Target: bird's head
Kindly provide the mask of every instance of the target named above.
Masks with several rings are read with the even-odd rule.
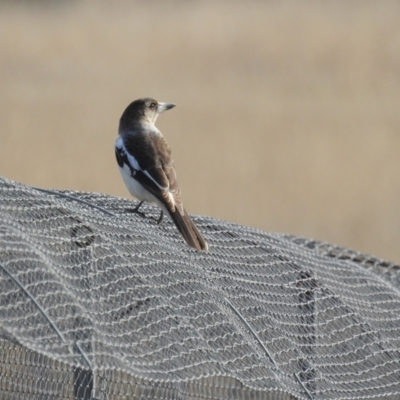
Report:
[[[143,98],[134,101],[127,107],[121,117],[120,122],[120,131],[133,128],[136,125],[149,125],[154,126],[156,120],[159,114],[176,106],[172,103],[167,103],[159,102],[151,98]]]

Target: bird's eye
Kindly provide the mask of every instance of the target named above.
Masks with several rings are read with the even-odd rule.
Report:
[[[156,103],[152,102],[150,105],[150,109],[155,109],[156,107]]]

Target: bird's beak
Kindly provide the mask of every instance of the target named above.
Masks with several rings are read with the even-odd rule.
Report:
[[[157,109],[158,113],[162,113],[162,112],[170,109],[176,106],[172,103],[163,103],[159,102],[158,105]]]

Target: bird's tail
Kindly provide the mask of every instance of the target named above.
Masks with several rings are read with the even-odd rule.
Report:
[[[179,213],[179,212],[176,208],[175,211],[169,213],[174,223],[188,245],[198,250],[208,250],[208,245],[204,238],[198,229],[185,210],[183,215]]]

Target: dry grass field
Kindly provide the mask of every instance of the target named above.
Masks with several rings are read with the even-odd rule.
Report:
[[[159,118],[158,125],[171,145],[186,207],[191,213],[207,215],[271,231],[286,232],[332,242],[400,262],[400,3],[396,1],[351,1],[345,0],[307,1],[124,1],[62,1],[58,3],[0,2],[0,175],[30,185],[101,192],[128,197],[116,166],[113,147],[120,115],[130,101],[145,95],[176,103],[178,107]]]

